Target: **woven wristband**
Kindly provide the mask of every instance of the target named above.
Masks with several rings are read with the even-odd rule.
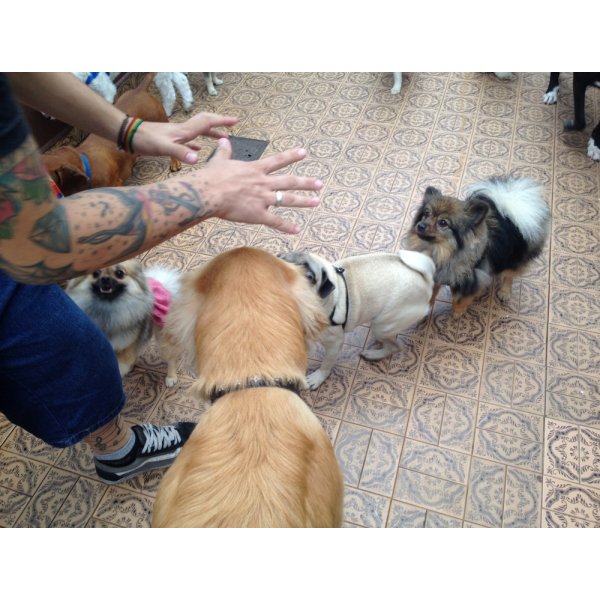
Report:
[[[134,153],[132,142],[133,142],[133,138],[140,125],[143,123],[143,119],[135,118],[129,126],[126,131],[125,136],[125,147],[126,151],[130,153]]]
[[[117,138],[117,148],[120,150],[124,150],[124,134],[128,121],[132,118],[128,115],[126,115],[120,127]]]

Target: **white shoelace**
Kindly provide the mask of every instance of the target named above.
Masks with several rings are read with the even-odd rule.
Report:
[[[142,450],[142,454],[162,449],[175,443],[179,443],[181,440],[180,434],[174,426],[164,426],[160,427],[149,424],[143,424],[143,430],[146,436],[146,440]]]

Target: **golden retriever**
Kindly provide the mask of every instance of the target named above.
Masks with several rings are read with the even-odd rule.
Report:
[[[174,347],[181,344],[200,375],[192,388],[202,398],[218,397],[205,414],[162,481],[154,505],[152,527],[341,527],[343,507],[343,480],[330,440],[314,414],[296,393],[287,388],[304,387],[307,364],[307,343],[317,337],[328,321],[322,305],[300,268],[259,249],[243,247],[219,255],[199,270],[183,276],[180,293],[170,312],[165,329]]]

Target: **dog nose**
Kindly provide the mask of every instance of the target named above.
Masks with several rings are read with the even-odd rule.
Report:
[[[426,231],[427,227],[426,223],[425,223],[422,221],[418,223],[416,227],[418,232],[420,233],[424,233]]]
[[[101,277],[100,280],[100,284],[104,286],[112,284],[111,283],[111,278],[109,277]]]

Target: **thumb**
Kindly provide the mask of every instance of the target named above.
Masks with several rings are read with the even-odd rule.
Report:
[[[173,143],[169,145],[166,149],[166,154],[171,157],[176,159],[182,162],[182,163],[192,165],[198,163],[198,153],[192,149],[185,145]]]
[[[227,160],[231,159],[232,155],[232,149],[231,144],[228,138],[220,138],[217,142],[217,146],[211,161],[216,160]]]

